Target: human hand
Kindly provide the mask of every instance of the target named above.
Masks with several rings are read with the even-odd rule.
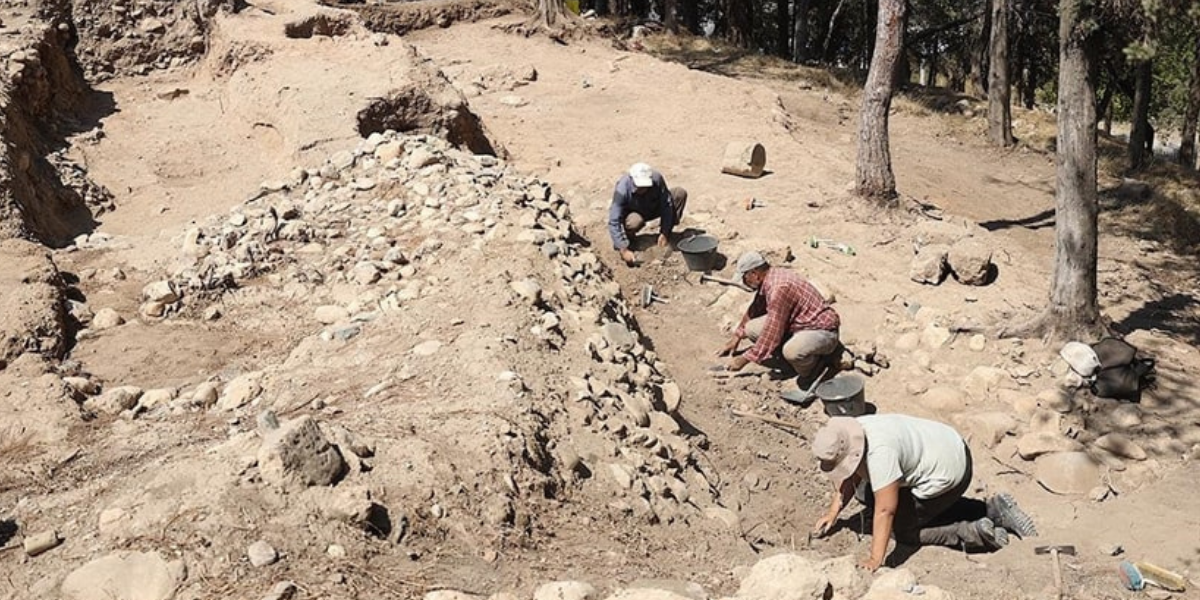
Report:
[[[660,234],[657,239],[657,243],[659,247],[665,247],[669,245],[669,240],[667,234]]]
[[[620,255],[623,261],[628,265],[632,265],[636,262],[637,258],[635,253],[628,248],[620,250]]]
[[[882,566],[883,560],[882,558],[877,559],[873,557],[868,557],[868,558],[860,562],[858,566],[863,569],[869,572],[874,572]]]
[[[736,350],[740,342],[740,337],[734,336],[719,350],[716,352],[716,356],[728,356],[733,354]]]
[[[812,531],[812,535],[819,538],[824,537],[828,534],[837,520],[837,515],[826,514],[820,519],[816,523]]]

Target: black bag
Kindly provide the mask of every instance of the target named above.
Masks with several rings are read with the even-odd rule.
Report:
[[[1101,367],[1091,385],[1092,392],[1099,397],[1140,402],[1142,390],[1152,385],[1154,378],[1155,360],[1147,358],[1137,359],[1137,348],[1124,341],[1116,338],[1106,338],[1092,346],[1099,360]]]

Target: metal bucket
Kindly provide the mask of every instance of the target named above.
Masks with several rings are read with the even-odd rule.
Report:
[[[864,382],[861,378],[854,375],[841,375],[822,383],[815,390],[816,396],[822,400],[826,414],[830,416],[849,416],[854,417],[863,415],[866,411],[864,388]]]
[[[687,267],[691,271],[710,271],[715,261],[718,242],[717,238],[710,235],[702,234],[690,237],[679,242],[677,248],[682,254]]]

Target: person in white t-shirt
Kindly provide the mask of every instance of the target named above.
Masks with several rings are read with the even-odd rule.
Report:
[[[972,551],[993,551],[1007,545],[1009,530],[1021,537],[1036,536],[1036,528],[1008,494],[999,494],[984,502],[965,500],[963,495],[970,485],[972,474],[971,454],[964,440],[953,428],[939,422],[898,414],[853,417],[833,417],[814,437],[812,447],[821,469],[830,476],[836,491],[829,510],[816,524],[813,534],[822,537],[830,531],[842,509],[859,487],[863,488],[861,498],[873,511],[873,537],[870,556],[859,565],[873,572],[883,564],[890,538],[894,533],[897,543],[911,546],[940,545]]]

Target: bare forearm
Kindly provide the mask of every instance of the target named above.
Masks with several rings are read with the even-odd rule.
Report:
[[[882,564],[886,554],[893,528],[894,516],[894,512],[887,510],[881,510],[877,507],[874,513],[872,536],[871,559],[878,564]]]

